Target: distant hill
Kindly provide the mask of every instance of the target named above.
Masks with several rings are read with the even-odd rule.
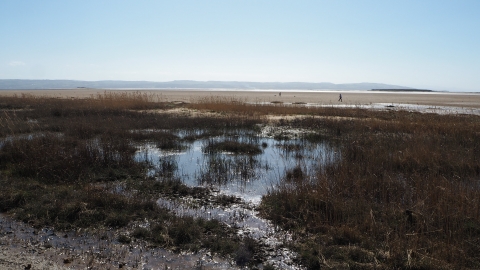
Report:
[[[324,82],[318,83],[296,82],[253,82],[231,81],[203,81],[181,80],[166,82],[138,81],[90,81],[68,80],[33,80],[11,79],[2,79],[0,82],[0,90],[28,89],[70,89],[83,88],[106,89],[138,89],[173,89],[177,88],[182,89],[237,89],[241,90],[256,89],[301,90],[368,90],[375,89],[379,90],[384,89],[414,89],[408,87],[377,83],[360,83],[338,84]]]

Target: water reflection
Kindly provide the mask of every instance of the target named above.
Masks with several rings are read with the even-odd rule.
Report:
[[[208,219],[216,219],[232,227],[236,228],[239,235],[251,237],[260,242],[265,252],[265,263],[269,263],[280,269],[303,269],[295,263],[295,253],[284,247],[285,242],[291,241],[291,235],[287,232],[281,230],[266,220],[259,217],[255,208],[260,202],[262,195],[266,194],[268,190],[276,187],[291,172],[301,171],[304,181],[314,181],[316,173],[325,165],[334,162],[338,156],[334,148],[327,143],[321,142],[311,142],[301,138],[300,134],[305,132],[295,129],[297,136],[289,136],[287,130],[281,130],[282,134],[281,139],[274,139],[276,133],[270,130],[271,136],[262,131],[261,136],[242,131],[225,135],[205,132],[180,132],[179,138],[189,138],[189,144],[182,151],[169,151],[156,148],[154,144],[146,144],[140,148],[136,155],[138,161],[148,160],[154,165],[151,174],[159,179],[179,179],[188,186],[207,186],[216,191],[211,196],[217,196],[223,194],[236,196],[244,201],[224,207],[209,202],[209,200],[184,197],[173,199],[160,198],[156,201],[160,206],[165,207],[179,216],[190,216]],[[256,151],[244,150],[236,150],[237,146],[253,147]]]
[[[141,161],[148,160],[155,166],[149,173],[160,178],[170,178],[174,177],[179,179],[188,186],[211,186],[225,194],[237,196],[249,202],[258,203],[263,195],[270,189],[277,186],[287,171],[299,166],[308,178],[313,176],[323,165],[334,162],[336,154],[333,148],[326,143],[315,143],[302,139],[276,140],[272,138],[255,136],[245,133],[241,135],[225,135],[199,139],[186,144],[186,149],[178,151],[159,150],[154,144],[147,144],[140,147],[136,154],[136,160]],[[261,150],[261,154],[236,154],[224,151],[208,152],[203,150],[214,141],[227,141],[233,139],[239,142],[255,145]],[[201,132],[195,134],[182,132],[191,136],[203,137]]]

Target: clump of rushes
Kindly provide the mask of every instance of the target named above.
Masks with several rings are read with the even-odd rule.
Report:
[[[103,137],[96,140],[76,140],[72,138],[49,133],[45,133],[22,138],[6,140],[0,152],[0,167],[7,175],[18,177],[33,178],[46,183],[67,183],[80,180],[89,182],[104,179],[115,180],[125,174],[138,175],[143,173],[143,166],[132,159],[136,149],[126,141],[119,141]]]

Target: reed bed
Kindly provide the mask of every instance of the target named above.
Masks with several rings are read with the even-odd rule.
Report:
[[[341,109],[332,107],[312,108],[280,104],[264,105],[231,102],[231,107],[219,106],[216,100],[203,100],[198,104],[189,104],[193,108],[226,113],[266,115],[302,115],[302,118],[280,119],[278,124],[295,128],[306,128],[317,131],[315,135],[308,134],[312,139],[327,140],[337,145],[340,156],[339,161],[320,168],[316,175],[306,175],[300,167],[286,173],[284,177],[285,183],[262,199],[262,214],[276,223],[294,232],[298,239],[292,247],[300,252],[303,262],[308,268],[315,269],[325,266],[340,265],[361,268],[423,268],[428,269],[479,268],[480,221],[479,217],[480,151],[480,118],[473,115],[443,115],[414,113],[406,111],[373,111],[359,108]]]
[[[346,109],[330,107],[308,108],[300,105],[252,104],[243,100],[212,97],[185,104],[166,103],[162,97],[139,93],[106,93],[85,99],[59,99],[24,95],[0,98],[0,210],[14,217],[37,226],[53,225],[62,228],[89,227],[121,227],[146,218],[154,224],[147,231],[139,229],[121,241],[129,242],[129,237],[146,239],[157,245],[179,249],[197,250],[204,247],[223,254],[231,254],[239,265],[250,265],[257,248],[248,240],[233,237],[233,231],[213,221],[177,218],[152,202],[160,194],[199,194],[205,191],[190,189],[181,184],[173,172],[175,164],[168,160],[160,161],[159,175],[162,181],[156,181],[145,174],[151,164],[134,160],[135,144],[142,142],[155,143],[159,148],[178,149],[183,141],[234,133],[240,130],[258,131],[258,125],[276,125],[310,130],[305,139],[315,142],[328,141],[336,155],[335,162],[320,163],[313,171],[299,166],[285,173],[282,184],[263,197],[260,208],[262,215],[281,227],[293,233],[293,240],[289,245],[300,254],[301,263],[311,270],[323,267],[374,269],[480,269],[480,117],[472,115],[445,115],[414,113],[406,111],[377,111],[358,108]],[[210,144],[218,151],[235,151],[247,145],[227,140],[223,145]],[[179,106],[196,111],[216,114],[183,115],[165,112]],[[223,172],[227,170],[222,162],[212,157],[209,165]],[[269,124],[266,115],[278,115],[282,120]],[[176,136],[178,130],[188,130],[186,136]],[[249,154],[253,150],[241,150]]]
[[[278,189],[273,190],[262,199],[262,211],[265,216],[284,227],[297,233],[300,240],[293,246],[301,252],[305,264],[312,269],[341,261],[352,267],[368,267],[428,269],[476,268],[480,267],[480,194],[480,117],[468,115],[441,115],[401,112],[372,112],[369,118],[362,117],[370,112],[361,112],[362,119],[341,120],[324,118],[320,119],[310,118],[291,121],[288,125],[299,127],[310,127],[330,138],[339,148],[340,157],[337,163],[324,165],[313,177],[308,178],[299,172],[287,172],[285,178],[290,179],[297,174],[296,181],[289,181]],[[338,249],[344,245],[353,246],[364,254],[360,257],[351,255],[351,249]]]
[[[178,217],[157,205],[155,201],[163,194],[207,196],[208,190],[189,188],[176,179],[171,171],[174,164],[165,161],[159,170],[163,171],[162,180],[158,181],[146,174],[152,165],[148,160],[140,162],[135,159],[136,144],[152,143],[159,149],[181,149],[183,140],[189,141],[193,138],[180,138],[175,130],[187,130],[189,134],[197,134],[200,129],[206,134],[221,134],[231,129],[253,129],[259,121],[254,118],[230,116],[220,119],[187,116],[164,112],[179,105],[164,102],[162,97],[140,93],[106,93],[84,99],[62,99],[24,95],[0,98],[0,207],[0,211],[36,227],[52,226],[58,229],[69,230],[81,227],[96,230],[126,227],[148,220],[150,227],[144,229],[136,228],[129,235],[121,234],[118,241],[128,243],[134,238],[145,239],[153,244],[178,251],[183,250],[197,251],[203,247],[218,253],[234,256],[243,246],[243,239],[235,235],[235,230],[213,220],[208,221],[201,218]]]

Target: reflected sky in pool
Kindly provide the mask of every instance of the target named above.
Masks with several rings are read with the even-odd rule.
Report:
[[[188,186],[211,186],[228,195],[234,195],[250,202],[258,203],[263,195],[270,189],[275,187],[284,176],[285,172],[295,167],[300,166],[306,175],[313,175],[322,164],[333,162],[336,152],[325,143],[312,143],[302,139],[278,140],[271,138],[247,135],[243,136],[236,136],[235,140],[256,144],[263,150],[261,154],[255,155],[249,155],[220,152],[212,154],[204,153],[203,148],[212,140],[216,141],[231,140],[231,136],[217,136],[212,138],[197,140],[186,145],[186,150],[180,151],[167,151],[156,148],[154,144],[147,144],[140,147],[136,154],[137,161],[149,160],[155,168],[150,172],[158,177],[162,177],[164,170],[173,170],[172,175],[179,178]]]

